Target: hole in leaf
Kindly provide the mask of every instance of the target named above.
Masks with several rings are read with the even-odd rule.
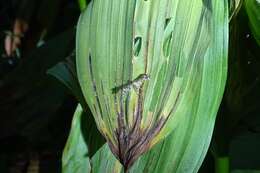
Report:
[[[171,19],[172,18],[166,18],[165,20],[165,24],[164,28],[166,28],[168,25]]]
[[[168,57],[170,54],[170,48],[172,37],[173,32],[171,32],[171,33],[165,40],[163,46],[163,52],[165,57]]]
[[[135,57],[139,56],[139,54],[141,50],[142,42],[142,38],[140,37],[136,37],[134,40],[134,56],[137,56]]]

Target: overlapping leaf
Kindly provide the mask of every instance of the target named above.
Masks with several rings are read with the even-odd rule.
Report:
[[[88,148],[86,142],[84,141],[84,137],[81,128],[81,116],[84,115],[82,107],[79,104],[75,112],[72,123],[72,129],[70,133],[69,138],[63,152],[62,168],[62,172],[67,172],[67,173],[71,172],[76,173],[91,173],[91,168]]]

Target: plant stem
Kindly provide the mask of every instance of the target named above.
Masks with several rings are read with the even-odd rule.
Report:
[[[128,173],[129,172],[128,167],[124,167],[124,173]]]
[[[229,157],[227,156],[225,157],[216,157],[215,160],[215,173],[229,173]]]

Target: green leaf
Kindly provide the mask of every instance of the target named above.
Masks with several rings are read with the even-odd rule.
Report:
[[[197,172],[207,151],[211,138],[217,112],[222,96],[226,79],[227,67],[228,33],[228,6],[227,1],[210,0],[206,1],[194,0],[160,0],[148,1],[96,0],[91,3],[81,17],[78,25],[77,38],[77,70],[80,83],[84,96],[95,118],[98,128],[106,138],[109,146],[116,159],[107,148],[102,148],[93,159],[93,171],[120,172],[120,166],[116,158],[121,161],[126,171],[139,156],[155,146],[151,151],[143,155],[133,166],[129,172],[144,172],[175,172],[180,173]],[[141,119],[136,119],[135,110],[140,110],[141,106]],[[141,88],[134,88],[136,84],[141,84]],[[136,136],[131,136],[131,132],[135,132]]]
[[[85,142],[83,134],[81,128],[81,117],[83,114],[83,110],[82,108],[79,104],[74,114],[70,135],[69,136],[65,147],[63,152],[62,161],[62,173],[89,173],[91,172],[91,168],[88,150],[88,147]]]
[[[98,173],[102,172],[109,173],[120,173],[122,169],[122,166],[113,155],[109,148],[110,147],[106,144],[91,158],[92,168],[92,173]]]
[[[245,6],[249,19],[251,29],[254,36],[259,46],[260,44],[260,1],[258,0],[245,0]]]

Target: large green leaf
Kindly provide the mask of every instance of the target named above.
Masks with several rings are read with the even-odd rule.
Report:
[[[245,0],[245,5],[249,19],[250,24],[252,32],[259,46],[260,44],[260,1],[258,0]]]
[[[87,11],[82,15],[78,25],[77,42],[77,67],[79,80],[86,100],[94,115],[98,128],[106,138],[111,149],[124,166],[128,166],[124,157],[132,157],[129,161],[133,161],[139,156],[167,136],[167,138],[138,160],[131,170],[133,172],[197,172],[208,148],[213,130],[216,115],[223,92],[226,76],[227,67],[228,27],[228,12],[227,1],[210,0],[206,1],[194,0],[182,0],[176,1],[166,0],[142,1],[96,0],[90,4]],[[93,158],[93,172],[120,172],[120,165],[105,145]],[[141,108],[143,109],[141,119],[135,130],[133,112],[139,104],[142,100]],[[131,146],[132,141],[124,143],[122,139],[128,141],[130,135],[129,131],[137,132],[137,137],[133,136],[138,144]],[[133,88],[137,82],[143,86],[137,93]],[[160,121],[165,121],[158,131],[153,131]],[[123,102],[128,109],[122,111]],[[123,118],[118,112],[125,112]],[[121,102],[121,110],[117,109]],[[123,147],[124,153],[119,150]],[[130,155],[134,151],[136,155]]]

